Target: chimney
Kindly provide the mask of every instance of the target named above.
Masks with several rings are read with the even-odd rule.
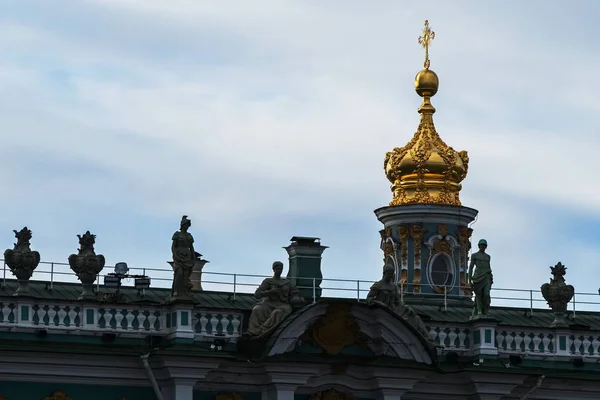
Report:
[[[313,297],[316,299],[320,298],[322,290],[320,286],[323,277],[321,269],[322,252],[329,247],[320,245],[320,238],[295,236],[291,238],[291,244],[285,248],[289,256],[289,270],[287,275],[293,284],[297,286],[302,297],[312,299]]]

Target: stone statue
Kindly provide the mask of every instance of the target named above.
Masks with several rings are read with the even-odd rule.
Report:
[[[174,271],[171,296],[171,300],[190,300],[193,286],[191,282],[191,275],[196,262],[200,260],[201,254],[197,253],[194,248],[194,237],[187,231],[191,226],[191,222],[185,214],[181,219],[180,230],[174,233],[172,237],[172,244],[171,248],[173,260],[171,263]]]
[[[287,279],[281,277],[283,270],[283,263],[279,261],[275,261],[272,268],[274,272],[273,278],[265,278],[255,293],[256,299],[262,299],[260,303],[255,306],[251,313],[248,328],[244,335],[256,339],[264,337],[270,333],[291,313],[294,306],[298,306],[304,304],[304,299],[300,297],[298,289]]]
[[[387,264],[383,268],[383,275],[381,280],[372,285],[366,299],[366,303],[372,305],[379,304],[388,308],[395,312],[408,322],[432,345],[434,344],[426,327],[420,317],[415,313],[413,309],[406,305],[402,304],[398,285],[394,282],[395,270],[394,266]]]
[[[80,300],[85,299],[93,299],[97,297],[93,290],[93,285],[98,275],[104,267],[106,258],[102,255],[97,255],[94,248],[96,235],[90,233],[90,231],[86,231],[83,235],[77,235],[79,242],[78,254],[73,254],[69,256],[68,260],[70,267],[75,273],[82,283],[83,291],[79,298]]]
[[[491,289],[493,282],[493,277],[490,263],[491,257],[485,251],[487,247],[487,240],[481,239],[478,243],[479,251],[472,255],[468,273],[468,283],[471,287],[475,295],[475,301],[472,315],[472,319],[483,317],[487,317],[491,303]],[[476,268],[473,274],[474,265]]]
[[[28,283],[35,269],[39,264],[40,260],[40,254],[36,251],[30,250],[30,241],[32,237],[32,231],[25,227],[19,231],[13,230],[17,241],[14,245],[14,249],[7,249],[4,253],[5,262],[13,274],[18,279],[19,286],[14,295],[16,296],[29,293]]]
[[[541,291],[542,295],[554,313],[555,317],[554,321],[550,326],[551,328],[558,327],[567,327],[569,326],[565,320],[565,315],[568,304],[574,295],[574,287],[571,285],[567,285],[565,281],[566,267],[560,262],[553,267],[550,267],[553,278],[550,279],[550,283],[546,283],[541,286]]]

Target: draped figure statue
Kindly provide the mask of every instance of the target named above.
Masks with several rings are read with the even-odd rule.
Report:
[[[272,267],[274,274],[272,278],[265,278],[255,293],[255,297],[262,301],[253,308],[250,316],[248,328],[245,333],[245,336],[258,339],[266,336],[274,330],[292,311],[294,306],[302,304],[305,300],[300,297],[297,289],[288,279],[281,277],[283,270],[283,263],[279,261],[275,261]]]
[[[180,224],[180,230],[173,234],[171,247],[173,260],[172,265],[174,272],[171,296],[172,299],[181,298],[189,298],[191,295],[192,284],[190,278],[193,268],[200,254],[195,252],[194,247],[194,238],[188,231],[191,225],[191,221],[184,214]]]
[[[398,286],[394,281],[395,270],[394,266],[388,264],[383,267],[383,275],[381,280],[372,285],[366,299],[366,304],[380,304],[394,311],[413,326],[432,346],[433,344],[429,332],[421,319],[410,306],[402,304]]]

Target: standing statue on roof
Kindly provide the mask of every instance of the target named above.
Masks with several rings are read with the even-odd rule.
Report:
[[[487,247],[487,242],[484,238],[478,242],[479,251],[472,255],[468,273],[468,283],[471,287],[475,295],[475,301],[472,315],[472,319],[488,316],[491,300],[491,289],[493,282],[493,277],[490,263],[491,257],[485,251]],[[473,273],[474,266],[476,267]]]
[[[371,287],[366,299],[366,303],[370,305],[379,304],[392,310],[409,323],[414,328],[428,341],[430,345],[435,345],[431,339],[429,332],[422,320],[414,311],[411,307],[402,303],[399,287],[394,281],[395,269],[392,265],[386,264],[383,268],[383,274],[382,279],[374,283]]]
[[[197,261],[201,259],[201,254],[197,253],[194,248],[194,238],[188,231],[192,223],[185,214],[181,219],[180,230],[174,233],[172,237],[172,244],[171,248],[173,260],[170,264],[172,265],[174,272],[171,296],[171,300],[191,300],[191,291],[193,287],[191,280],[192,271]]]

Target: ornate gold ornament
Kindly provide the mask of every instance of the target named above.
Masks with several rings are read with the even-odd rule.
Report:
[[[408,261],[408,244],[409,230],[407,226],[400,226],[397,231],[399,236],[400,244],[401,250],[400,248],[401,256],[401,265],[407,265]]]
[[[461,183],[467,175],[469,158],[466,151],[457,152],[443,141],[438,134],[433,123],[433,116],[435,109],[431,104],[430,100],[437,92],[439,85],[439,80],[436,74],[429,69],[430,62],[428,49],[435,36],[434,32],[430,29],[428,21],[425,21],[425,27],[419,41],[425,50],[425,68],[416,75],[415,82],[415,89],[419,96],[423,97],[423,102],[418,111],[422,115],[416,133],[406,146],[395,148],[386,154],[384,162],[384,168],[387,178],[392,184],[393,198],[389,206],[395,206],[407,204],[430,204],[461,205],[459,194],[462,187]]]
[[[354,398],[352,394],[341,392],[334,389],[328,389],[330,390],[322,391],[318,392],[309,396],[309,400],[353,400]]]
[[[438,227],[438,234],[442,236],[442,238],[446,238],[444,237],[448,235],[448,228],[446,224],[439,224]]]
[[[394,246],[392,242],[390,240],[386,239],[386,240],[384,243],[384,250],[383,248],[384,254],[384,262],[386,262],[389,256],[393,256],[394,252]]]
[[[50,396],[49,397],[45,397],[44,400],[72,400],[71,398],[67,396],[66,392],[65,392],[61,390],[57,390]]]
[[[431,256],[432,258],[434,254],[440,253],[444,253],[450,255],[452,246],[451,245],[446,239],[442,239],[436,241],[433,246],[433,250]]]
[[[381,241],[381,247],[384,253],[384,260],[383,258],[384,263],[387,263],[388,257],[392,255],[395,259],[394,252],[394,244],[392,240],[391,233],[391,228],[387,228],[380,231]]]
[[[401,264],[401,270],[398,284],[402,291],[407,291],[408,287],[408,279],[406,267],[408,263],[408,246],[409,228],[406,226],[399,226],[397,231],[400,242]]]
[[[423,238],[427,230],[421,226],[414,224],[410,229],[410,235],[413,240],[414,256],[414,272],[412,285],[413,287],[413,293],[420,293],[421,275],[421,250],[422,246]]]
[[[425,54],[424,69],[429,69],[430,65],[429,54],[428,50],[432,40],[435,39],[435,33],[430,28],[428,20],[425,20],[424,26],[423,33],[418,39],[418,43],[422,45],[425,50]]]
[[[421,262],[421,249],[424,235],[428,230],[417,224],[411,226],[410,233],[412,240],[413,238],[414,256],[414,262],[415,266],[420,266]]]
[[[313,324],[311,332],[311,337],[315,344],[322,348],[328,355],[337,355],[346,347],[357,343],[360,336],[360,329],[355,319],[351,314],[351,304],[341,303],[339,304],[331,304],[327,309],[326,313],[322,316]]]
[[[215,400],[244,400],[243,396],[237,393],[233,392],[228,392],[230,393],[222,393],[218,394],[215,396]]]

